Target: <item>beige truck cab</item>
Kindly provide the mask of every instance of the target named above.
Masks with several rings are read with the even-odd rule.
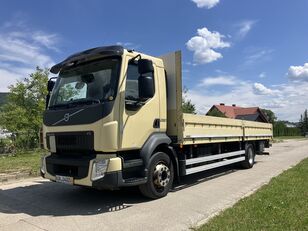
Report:
[[[44,147],[50,152],[42,160],[41,173],[43,177],[57,182],[106,189],[111,189],[138,185],[144,195],[151,198],[159,198],[166,195],[172,186],[174,180],[186,175],[229,164],[239,163],[246,168],[253,167],[255,154],[263,152],[264,147],[268,147],[272,136],[272,124],[197,115],[183,114],[182,109],[181,52],[177,51],[161,57],[154,57],[118,46],[108,46],[90,49],[73,55],[52,67],[50,71],[59,75],[48,82],[48,88],[47,105],[43,120],[43,131]]]

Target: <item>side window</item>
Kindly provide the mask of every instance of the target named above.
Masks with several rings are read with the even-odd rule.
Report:
[[[138,101],[139,99],[139,95],[138,80],[139,76],[138,67],[136,64],[129,64],[128,66],[127,73],[126,84],[125,99],[127,100],[131,100]],[[145,76],[153,76],[153,73],[145,73],[147,74],[142,74]]]
[[[126,84],[125,99],[128,100],[138,100],[139,98],[138,81],[139,75],[138,70],[138,66],[135,64],[129,64],[128,66],[127,73]]]

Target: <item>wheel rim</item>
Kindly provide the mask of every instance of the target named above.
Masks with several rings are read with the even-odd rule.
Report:
[[[253,165],[254,161],[253,152],[251,148],[249,148],[248,151],[248,161],[250,165]]]
[[[164,163],[158,163],[154,169],[153,179],[154,185],[156,189],[157,190],[161,191],[162,190],[168,185],[170,181],[171,173],[170,168]]]

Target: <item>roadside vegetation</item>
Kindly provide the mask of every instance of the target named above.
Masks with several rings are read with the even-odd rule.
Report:
[[[34,176],[38,176],[39,172],[41,157],[43,155],[43,151],[38,149],[38,150],[19,152],[13,154],[5,155],[0,155],[0,173],[22,173],[26,175]]]
[[[182,109],[183,113],[197,114],[196,110],[196,106],[192,103],[190,99],[189,100],[187,95],[188,93],[188,87],[187,89],[184,85],[183,91],[182,104]]]
[[[273,142],[276,143],[282,142],[286,140],[293,139],[305,139],[305,136],[277,136],[279,137],[274,137]]]
[[[6,96],[6,103],[1,106],[0,111],[0,123],[1,139],[5,138],[10,140],[12,142],[2,142],[2,145],[6,145],[1,149],[8,150],[10,154],[16,152],[19,150],[32,150],[39,147],[40,139],[40,131],[42,124],[42,116],[45,109],[45,98],[47,94],[47,89],[46,89],[49,71],[46,69],[41,69],[37,67],[36,71],[14,85],[9,86],[10,93]],[[5,146],[9,144],[9,147]]]
[[[308,195],[308,159],[306,159],[294,167],[286,171],[280,175],[272,179],[269,184],[262,187],[254,194],[241,200],[231,208],[227,209],[217,216],[213,218],[207,223],[196,230],[200,231],[227,230],[245,231],[248,230],[252,231],[256,230],[297,230],[299,231],[308,230],[308,205],[307,201]]]
[[[31,74],[26,78],[9,87],[10,92],[7,94],[1,94],[0,107],[0,173],[20,173],[26,175],[36,176],[39,175],[40,160],[43,152],[40,148],[41,141],[40,138],[40,131],[42,123],[42,117],[45,106],[45,98],[47,94],[47,90],[46,88],[49,70],[37,67],[34,73]]]

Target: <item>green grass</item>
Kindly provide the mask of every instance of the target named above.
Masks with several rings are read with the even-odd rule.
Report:
[[[277,136],[273,138],[273,142],[276,143],[283,142],[284,140],[291,139],[305,139],[305,137],[303,136]]]
[[[39,175],[39,171],[41,158],[43,152],[41,150],[38,150],[34,151],[27,151],[5,156],[0,156],[0,173],[4,173],[21,172],[34,176],[38,176]]]
[[[274,139],[297,139],[306,138],[303,136],[277,136],[279,137],[274,137]]]
[[[231,208],[227,209],[204,225],[196,230],[198,231],[219,230],[254,231],[252,230],[265,231],[297,230],[300,231],[308,230],[308,159],[306,159],[294,167],[286,171],[280,175],[272,179],[269,184],[262,187],[254,194],[246,198],[242,199]]]

